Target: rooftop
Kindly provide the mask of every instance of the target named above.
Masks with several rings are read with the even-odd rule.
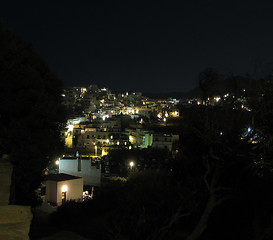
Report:
[[[71,180],[75,179],[79,179],[80,177],[70,175],[62,173],[58,174],[52,174],[46,175],[44,180],[46,181],[49,180],[58,182],[61,181]]]
[[[89,157],[79,157],[81,156],[77,157],[66,157],[66,156],[60,159],[61,160],[78,160],[76,159],[89,160],[93,158]]]

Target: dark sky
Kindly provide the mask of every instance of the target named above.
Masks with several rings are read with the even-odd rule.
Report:
[[[10,0],[0,2],[0,21],[8,28],[32,45],[53,70],[64,82],[66,86],[87,86],[91,84],[97,84],[101,87],[107,87],[113,90],[128,91],[156,92],[187,91],[197,86],[198,73],[208,67],[216,68],[221,74],[243,74],[257,72],[261,75],[271,73],[273,68],[273,1],[258,0],[234,1],[217,0],[165,1],[123,1],[63,0]]]

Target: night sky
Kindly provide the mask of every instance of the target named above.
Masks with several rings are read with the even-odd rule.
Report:
[[[197,86],[198,73],[208,67],[216,68],[219,73],[227,74],[231,73],[245,75],[245,73],[263,75],[272,73],[273,65],[273,0],[245,1],[240,0],[234,1],[211,0],[187,1],[123,1],[81,0],[77,1],[65,0],[36,0],[16,1],[10,0],[0,2],[0,20],[5,26],[31,45],[38,52],[51,68],[67,86],[86,86],[94,84],[114,90],[125,91],[159,92],[188,91]]]

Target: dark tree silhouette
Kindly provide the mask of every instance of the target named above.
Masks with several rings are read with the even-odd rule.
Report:
[[[191,198],[189,202],[191,202],[190,214],[186,222],[192,221],[192,226],[194,226],[186,239],[189,240],[199,239],[207,230],[208,226],[213,214],[222,204],[226,204],[234,195],[236,189],[233,188],[239,171],[248,164],[243,153],[247,146],[240,140],[240,130],[246,124],[248,117],[244,116],[244,111],[236,111],[231,108],[226,107],[209,107],[199,106],[184,113],[186,116],[184,119],[184,133],[181,139],[183,152],[181,159],[178,159],[177,165],[174,169],[177,180],[181,182],[182,189],[187,192],[191,193]],[[198,216],[195,219],[191,216]],[[230,180],[228,176],[232,176]]]
[[[13,204],[35,204],[36,199],[35,192],[40,183],[42,173],[51,157],[63,146],[60,140],[59,131],[64,118],[64,112],[61,106],[61,101],[62,83],[50,70],[46,63],[26,44],[17,37],[0,25],[0,122],[0,140],[1,154],[8,154],[12,163],[14,164],[10,202]]]
[[[257,142],[253,146],[253,161],[254,167],[260,175],[262,175],[267,172],[272,172],[273,168],[273,152],[272,148],[273,144],[273,91],[273,80],[272,76],[265,78],[262,82],[260,90],[256,92],[256,96],[248,101],[251,109],[253,113],[252,123],[253,127],[253,131],[250,137],[250,141]]]
[[[203,96],[203,100],[207,100],[208,97],[212,97],[215,93],[216,94],[218,89],[217,89],[220,79],[220,77],[216,70],[215,70],[211,68],[207,68],[199,74],[198,83],[200,89],[201,89]]]

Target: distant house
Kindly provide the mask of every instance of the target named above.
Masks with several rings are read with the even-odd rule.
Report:
[[[130,135],[129,138],[131,144],[137,147],[142,148],[147,148],[151,146],[153,141],[153,135],[152,131],[145,130],[137,128],[135,129],[129,129],[129,128],[125,130],[128,131]]]
[[[179,135],[173,134],[153,134],[153,139],[152,148],[166,149],[167,150],[171,152],[173,151],[173,144],[177,141],[179,140]]]
[[[87,157],[83,157],[77,156],[79,157],[64,157],[59,160],[59,173],[64,173],[83,178],[84,185],[99,186],[101,185],[101,166],[97,161],[97,163],[92,161],[92,158]]]
[[[62,205],[65,202],[69,200],[74,200],[78,201],[82,200],[83,192],[83,178],[66,174],[60,173],[62,174],[53,174],[47,175],[44,181],[45,187],[45,201],[58,206]]]

